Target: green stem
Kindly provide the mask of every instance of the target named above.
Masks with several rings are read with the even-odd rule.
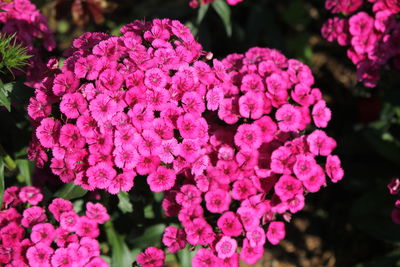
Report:
[[[11,157],[12,156],[6,155],[5,154],[4,160],[5,166],[9,171],[13,171],[15,170],[17,166],[15,162]]]
[[[8,155],[1,144],[0,145],[0,155],[4,156],[3,157],[3,160],[6,168],[10,171],[14,171],[16,169],[17,165],[13,159],[12,159],[10,155]]]

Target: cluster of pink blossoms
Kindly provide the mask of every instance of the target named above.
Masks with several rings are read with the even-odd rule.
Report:
[[[350,0],[326,0],[325,7],[333,13],[341,13],[345,15],[343,18],[335,17],[328,20],[324,25],[322,29],[322,36],[331,42],[337,41],[340,46],[348,46],[347,55],[357,67],[357,80],[363,82],[365,86],[371,87],[375,87],[380,78],[380,73],[382,69],[392,63],[395,68],[400,70],[400,22],[397,17],[400,12],[400,0],[367,0],[372,4],[372,8],[367,7],[371,14],[359,10],[367,5],[367,1],[361,0],[352,1]]]
[[[245,55],[234,54],[221,61],[213,60],[213,68],[203,61],[209,58],[187,28],[177,21],[156,19],[150,22],[136,21],[122,28],[120,37],[97,33],[88,33],[74,41],[70,56],[59,70],[55,61],[49,61],[50,73],[28,106],[28,111],[36,126],[35,135],[29,150],[29,156],[41,165],[49,158],[46,152],[51,151],[51,170],[65,182],[73,182],[89,190],[104,189],[113,194],[132,189],[136,175],[147,176],[147,182],[153,192],[164,192],[163,208],[167,217],[178,217],[184,229],[173,226],[166,227],[162,242],[172,254],[188,245],[201,246],[193,260],[193,266],[237,266],[239,258],[236,248],[241,247],[240,257],[251,265],[262,257],[266,240],[275,245],[286,236],[282,219],[289,221],[291,214],[303,209],[305,193],[316,192],[326,184],[326,174],[335,183],[344,177],[339,158],[332,154],[337,142],[320,129],[326,127],[331,117],[331,113],[322,97],[320,90],[312,87],[314,80],[310,69],[299,61],[288,59],[274,49],[252,48]],[[137,257],[137,262],[144,266],[163,266],[165,252],[151,246]]]
[[[46,150],[52,151],[51,170],[65,182],[72,182],[89,190],[104,189],[113,194],[131,189],[136,175],[149,175],[147,180],[152,191],[157,192],[168,190],[174,186],[177,174],[188,168],[196,175],[201,175],[209,163],[207,147],[209,125],[202,115],[206,108],[204,100],[207,90],[215,87],[222,83],[218,72],[213,70],[205,62],[197,60],[202,56],[202,47],[194,39],[188,28],[177,21],[165,19],[148,22],[137,21],[122,28],[122,36],[118,37],[100,33],[87,33],[74,41],[71,56],[65,61],[61,70],[55,67],[56,61],[49,61],[50,75],[43,81],[42,86],[30,101],[28,112],[36,126],[34,139],[29,150],[29,156],[41,165],[47,160]],[[222,63],[215,61],[217,67],[222,68]]]
[[[394,195],[398,195],[400,192],[400,178],[393,178],[389,184],[388,183],[388,188],[390,192],[390,194]],[[392,211],[391,214],[392,221],[397,224],[400,224],[400,199],[399,199],[395,202],[395,206]]]
[[[321,129],[315,129],[312,123],[318,128],[325,128],[331,117],[331,113],[322,97],[320,90],[312,87],[314,80],[310,68],[296,60],[288,59],[276,50],[264,48],[252,48],[247,53],[230,55],[222,61],[222,65],[217,74],[226,82],[209,90],[206,95],[206,104],[207,110],[204,114],[209,126],[210,137],[207,148],[209,163],[204,173],[199,174],[187,171],[178,176],[175,186],[164,194],[163,207],[166,216],[177,216],[184,229],[171,226],[167,227],[163,236],[163,243],[172,254],[185,247],[187,243],[193,246],[201,246],[192,262],[194,267],[211,266],[238,266],[239,257],[249,264],[255,264],[263,256],[265,240],[274,245],[278,244],[285,236],[284,220],[289,221],[292,214],[304,208],[305,194],[317,191],[326,184],[326,175],[334,182],[341,180],[344,174],[338,156],[331,154],[337,143]],[[164,255],[161,250],[149,247],[137,260],[146,267],[146,262],[161,261]],[[239,255],[237,251],[238,246],[242,248]]]
[[[55,48],[56,44],[52,33],[48,26],[47,20],[29,0],[15,0],[11,1],[0,1],[0,10],[5,11],[0,13],[0,32],[8,34],[16,34],[16,39],[26,46],[29,52],[32,56],[30,59],[26,72],[27,76],[27,81],[30,85],[34,85],[42,76],[42,72],[46,69],[45,66],[41,60],[40,51],[38,48],[33,45],[37,40],[41,41],[42,45],[48,52]]]
[[[213,2],[216,0],[190,0],[189,6],[193,8],[198,8],[200,4],[208,4]],[[243,1],[244,0],[226,0],[226,2],[230,5],[235,5]]]
[[[54,199],[48,207],[37,205],[44,198],[39,189],[31,186],[19,188],[15,186],[5,190],[3,207],[0,211],[0,265],[8,267],[14,266],[23,267],[48,267],[53,266],[62,267],[77,266],[104,267],[109,265],[100,257],[100,245],[96,239],[99,235],[99,229],[98,224],[102,224],[109,220],[109,216],[104,206],[98,203],[87,202],[85,216],[79,216],[73,209],[72,202],[59,198]],[[49,218],[50,213],[54,219]]]

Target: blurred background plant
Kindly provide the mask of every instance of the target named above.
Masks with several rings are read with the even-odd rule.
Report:
[[[212,3],[200,5],[197,9],[192,9],[186,0],[86,0],[33,0],[49,21],[49,28],[54,31],[57,46],[51,55],[60,56],[70,46],[73,39],[86,31],[100,31],[116,34],[121,26],[137,19],[167,18],[178,19],[189,26],[206,51],[212,51],[215,58],[222,58],[230,53],[241,53],[254,46],[266,46],[279,49],[290,58],[297,58],[310,66],[315,74],[316,84],[324,93],[324,98],[332,109],[333,119],[328,129],[329,134],[338,140],[338,148],[346,174],[343,182],[331,186],[308,198],[305,210],[292,217],[293,223],[288,225],[287,238],[277,247],[268,246],[263,261],[257,266],[400,266],[400,227],[391,221],[390,215],[395,199],[390,196],[386,186],[392,178],[400,174],[400,78],[395,71],[385,69],[377,88],[367,88],[356,82],[356,73],[354,67],[346,55],[346,49],[327,42],[321,37],[321,27],[330,15],[321,0],[246,0],[234,6],[228,5],[225,0],[217,0]],[[160,245],[162,231],[170,222],[166,221],[161,211],[162,195],[153,193],[147,188],[145,180],[137,179],[133,191],[113,196],[96,192],[88,192],[71,185],[62,186],[46,168],[38,169],[25,158],[31,129],[26,114],[25,107],[34,90],[23,85],[25,76],[12,76],[8,67],[13,68],[2,56],[0,101],[3,106],[0,113],[0,193],[4,187],[3,176],[7,187],[16,184],[32,184],[43,186],[45,195],[56,194],[74,201],[75,205],[82,205],[82,199],[101,199],[108,208],[113,222],[105,225],[105,234],[102,238],[102,251],[115,266],[131,266],[134,258],[146,247]],[[173,258],[166,257],[170,266],[190,266],[191,249],[188,247]],[[27,60],[24,49],[12,40],[0,52],[5,55],[10,51]]]

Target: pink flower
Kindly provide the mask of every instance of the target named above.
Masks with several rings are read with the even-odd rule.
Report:
[[[242,251],[241,249],[240,257],[245,263],[250,264],[255,264],[258,260],[262,258],[264,254],[264,250],[263,246],[258,246],[254,247],[250,246],[248,239],[244,239],[243,242]]]
[[[200,115],[205,111],[205,106],[204,101],[200,95],[196,92],[186,92],[182,97],[182,103],[183,109],[185,112]]]
[[[184,248],[185,248],[186,244],[186,236],[184,230],[177,228],[173,226],[168,226],[164,231],[164,233],[162,239],[163,244],[168,247],[168,251],[172,252],[170,253],[175,253]]]
[[[292,170],[292,166],[294,165],[296,158],[292,155],[292,151],[287,147],[282,146],[272,152],[271,159],[271,170],[276,173],[291,174]]]
[[[145,77],[144,82],[146,86],[152,89],[164,89],[168,81],[168,76],[161,70],[156,68],[152,68],[154,69],[147,70],[145,74]]]
[[[183,185],[180,189],[176,196],[176,202],[182,206],[185,207],[190,207],[195,206],[201,203],[202,199],[201,196],[201,192],[193,185]]]
[[[287,200],[293,197],[297,194],[301,194],[303,193],[302,184],[300,181],[288,175],[282,175],[274,187],[275,191],[275,192],[280,198],[282,201]]]
[[[194,219],[192,224],[186,226],[185,229],[187,237],[188,238],[186,238],[189,243],[193,245],[205,245],[210,244],[214,241],[215,237],[215,235],[212,229],[212,228],[204,219],[200,218],[195,218],[197,219]]]
[[[224,97],[222,89],[219,87],[214,87],[214,88],[208,91],[207,94],[206,98],[207,100],[207,109],[210,110],[214,111],[218,109],[220,104]]]
[[[66,124],[61,127],[59,140],[61,145],[62,145],[67,148],[83,148],[85,145],[85,139],[80,133],[79,128],[72,124]]]
[[[97,122],[102,123],[111,119],[117,112],[121,111],[116,102],[108,96],[104,94],[99,94],[91,101],[90,102],[89,107],[92,116]]]
[[[165,262],[165,255],[164,251],[161,250],[154,247],[148,247],[146,250],[138,255],[136,261],[144,267],[160,267],[164,266]]]
[[[43,196],[38,188],[31,186],[26,186],[22,188],[18,195],[22,202],[26,202],[32,205],[37,205],[43,198]]]
[[[89,262],[84,266],[89,267],[108,267],[109,265],[105,260],[99,257],[95,257],[91,259],[90,262]]]
[[[134,185],[134,178],[136,175],[136,173],[132,171],[127,171],[117,175],[110,183],[107,189],[108,192],[112,194],[116,194],[121,191],[126,192],[128,192]]]
[[[73,266],[74,262],[78,259],[77,258],[76,256],[72,254],[72,251],[67,249],[68,248],[59,248],[57,249],[56,249],[51,259],[51,265],[53,266],[66,267]]]
[[[56,75],[55,80],[54,78],[53,93],[57,96],[61,96],[67,93],[73,93],[78,89],[79,85],[79,80],[75,77],[74,73],[67,71],[67,72]]]
[[[160,158],[157,156],[143,156],[141,157],[140,157],[136,167],[136,170],[138,174],[143,175],[149,174],[155,172],[160,164]],[[173,181],[169,180],[165,182],[171,182]],[[163,182],[161,181],[160,181],[158,182]]]
[[[107,212],[106,208],[101,204],[99,203],[95,203],[89,202],[87,203],[86,204],[86,215],[88,218],[93,220],[99,224],[103,224],[104,223],[110,219],[110,217]]]
[[[32,231],[30,237],[33,243],[41,243],[50,246],[51,244],[54,240],[56,235],[54,226],[52,224],[48,223],[42,223],[40,224],[36,224],[36,225],[32,227]]]
[[[264,245],[266,240],[266,235],[264,229],[260,227],[258,227],[251,229],[252,230],[246,232],[246,237],[248,240],[251,247],[259,247]]]
[[[18,245],[21,241],[25,233],[24,229],[21,227],[15,222],[10,222],[7,226],[3,227],[0,231],[0,238],[2,242],[2,245],[8,247],[13,247]]]
[[[59,198],[55,198],[51,203],[48,208],[51,213],[52,213],[54,217],[58,222],[60,219],[60,215],[65,212],[71,211],[73,210],[73,206],[71,202],[70,201]]]
[[[267,235],[266,235],[268,240],[271,244],[276,245],[285,237],[285,230],[284,223],[282,222],[274,221],[270,223],[268,227]]]
[[[66,212],[63,212],[60,216],[60,227],[71,232],[75,232],[77,229],[78,223],[80,219],[78,215],[74,212],[76,211],[70,211]]]
[[[116,176],[116,172],[114,168],[105,163],[100,163],[96,165],[91,167],[87,170],[86,174],[88,177],[88,182],[98,188],[105,189],[109,186],[111,182],[114,178]]]
[[[193,162],[199,157],[201,152],[200,147],[201,147],[198,141],[190,139],[184,139],[180,145],[180,150],[179,148],[180,153],[180,157],[181,156],[188,162]]]
[[[274,138],[277,131],[277,126],[275,122],[268,116],[264,116],[254,122],[256,123],[254,124],[258,125],[261,131],[261,134],[262,142],[268,143],[272,141]]]
[[[237,200],[243,200],[253,195],[257,192],[256,189],[250,180],[245,178],[246,179],[239,180],[234,183],[232,189],[232,197]]]
[[[325,101],[321,100],[314,105],[312,112],[313,119],[316,126],[320,128],[325,128],[330,120],[331,118],[331,113],[330,109],[326,107],[326,105]]]
[[[229,211],[227,212],[226,212],[218,219],[217,224],[218,226],[226,236],[240,236],[243,230],[242,231],[242,226],[240,222],[238,217],[233,212]]]
[[[258,125],[254,124],[243,124],[238,127],[237,132],[234,139],[236,145],[242,149],[256,149],[260,146],[262,142],[261,131]]]
[[[200,248],[196,253],[196,254],[192,259],[192,266],[195,267],[201,267],[218,266],[220,262],[220,259],[215,256],[211,250],[204,248]]]
[[[30,228],[39,223],[40,223],[44,222],[47,218],[45,214],[45,212],[44,208],[36,206],[34,206],[29,208],[28,208],[23,211],[23,217],[21,221],[21,223],[24,227],[29,228]]]
[[[67,117],[68,118],[75,119],[84,114],[87,109],[87,103],[81,93],[74,93],[70,94],[67,94],[63,95],[62,100],[60,104],[60,111],[64,113]]]
[[[215,213],[221,213],[229,209],[229,206],[231,202],[231,198],[228,192],[223,190],[217,189],[209,191],[205,194],[204,198],[206,202],[206,206],[209,211]]]
[[[162,140],[161,143],[161,147],[159,155],[162,162],[163,161],[165,163],[171,163],[175,160],[173,159],[180,154],[180,147],[178,144],[177,140],[174,138],[167,140]]]
[[[36,135],[40,142],[43,147],[50,148],[54,147],[58,142],[58,137],[59,133],[60,125],[59,121],[50,118],[46,118],[41,121],[40,125],[36,130]]]
[[[177,121],[177,126],[181,135],[183,138],[192,139],[196,139],[198,135],[198,128],[197,126],[199,123],[200,118],[191,114],[192,113],[189,113],[179,117]]]
[[[311,177],[313,176],[316,171],[317,166],[319,166],[315,160],[311,155],[307,155],[301,154],[296,156],[296,162],[293,167],[293,171],[297,178],[302,181],[307,180]]]
[[[218,254],[218,257],[222,259],[229,258],[236,252],[237,244],[236,240],[233,239],[227,236],[223,236],[217,243],[215,247],[216,250]]]
[[[336,146],[336,141],[333,139],[327,136],[325,132],[321,130],[316,130],[310,134],[307,138],[307,142],[309,146],[310,150],[310,152],[314,154],[315,155],[321,155],[326,156],[330,155],[333,150]]]
[[[150,174],[147,179],[147,183],[149,184],[150,188],[153,192],[159,192],[171,189],[174,186],[176,178],[176,175],[174,171],[163,166],[159,166],[155,172]]]
[[[83,237],[97,238],[99,235],[100,234],[99,229],[97,223],[87,217],[83,216],[84,217],[80,217],[75,231],[78,236]]]
[[[325,185],[326,182],[324,170],[318,165],[317,165],[313,175],[309,176],[307,179],[303,180],[302,179],[303,185],[307,191],[312,192],[318,192],[321,187],[321,186]]]
[[[123,77],[118,71],[111,69],[107,69],[100,73],[98,80],[99,79],[96,85],[99,89],[103,91],[105,88],[105,90],[116,91],[120,90],[124,81]]]
[[[259,119],[263,114],[263,108],[264,104],[263,99],[263,94],[261,93],[247,92],[247,93],[240,97],[239,100],[239,109],[240,115],[246,118],[257,119]]]
[[[391,193],[389,194],[396,195],[400,192],[400,179],[398,178],[393,178],[389,184],[387,185],[389,186],[387,186],[390,192]]]
[[[26,252],[26,256],[28,260],[29,264],[29,266],[36,267],[50,267],[50,258],[52,257],[54,250],[49,245],[42,243],[37,243],[37,244],[28,248]]]
[[[285,132],[293,131],[297,131],[300,127],[301,115],[300,111],[293,106],[289,104],[285,104],[278,109],[275,116],[278,122],[279,129]]]
[[[331,178],[332,182],[336,183],[337,182],[343,178],[344,174],[344,172],[342,168],[341,167],[341,162],[338,156],[334,155],[329,155],[327,158],[326,164],[325,168],[326,168],[327,175]]]

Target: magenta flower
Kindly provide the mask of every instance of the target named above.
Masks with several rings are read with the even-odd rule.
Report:
[[[32,205],[37,205],[43,198],[43,196],[38,188],[31,186],[26,186],[21,189],[18,195],[20,199],[22,202],[26,202]]]
[[[200,267],[217,266],[219,265],[221,260],[217,257],[214,254],[211,250],[203,248],[200,248],[196,253],[196,254],[192,259],[192,266],[195,267]]]
[[[53,254],[54,250],[50,246],[43,243],[39,243],[35,245],[28,248],[26,254],[27,259],[28,257],[29,264],[30,266],[35,267],[39,267],[43,266],[50,267],[50,259]]]
[[[143,252],[138,255],[136,261],[144,267],[160,267],[164,266],[165,260],[165,255],[164,251],[161,250],[154,247],[149,247]]]
[[[243,229],[238,217],[233,212],[229,211],[225,213],[218,219],[217,225],[222,231],[226,236],[238,236],[242,233]]]
[[[236,252],[237,244],[236,240],[233,239],[227,236],[223,236],[217,243],[216,246],[216,250],[220,259],[230,258]]]
[[[267,235],[266,235],[268,240],[271,244],[276,245],[285,237],[285,230],[284,223],[282,222],[274,221],[270,223],[268,227]]]
[[[168,251],[172,252],[170,253],[175,253],[180,250],[186,247],[186,236],[184,230],[182,229],[177,228],[173,226],[168,226],[164,231],[164,233],[162,239],[163,244],[168,247]]]

